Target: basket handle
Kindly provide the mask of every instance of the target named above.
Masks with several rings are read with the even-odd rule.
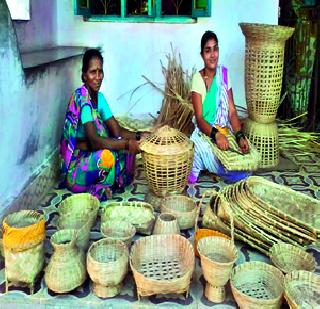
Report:
[[[198,228],[198,221],[200,214],[201,208],[203,204],[204,199],[208,196],[213,197],[213,196],[218,194],[219,193],[215,190],[205,190],[203,194],[202,195],[197,211],[195,223],[195,228],[194,226],[195,234]]]

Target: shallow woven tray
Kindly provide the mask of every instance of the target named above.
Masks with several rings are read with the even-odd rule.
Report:
[[[249,148],[250,150],[248,154],[241,154],[241,150],[237,144],[234,135],[228,135],[227,138],[230,144],[230,148],[240,153],[238,153],[231,151],[220,150],[215,143],[212,143],[208,136],[204,135],[210,142],[210,144],[214,153],[221,162],[226,169],[230,171],[237,170],[248,170],[250,171],[257,170],[261,159],[261,155],[248,139]]]
[[[281,271],[275,267],[262,262],[246,262],[235,267],[232,272],[230,282],[233,295],[237,303],[240,308],[279,308],[282,301],[282,297],[284,289],[283,284],[284,277]]]
[[[277,267],[285,273],[288,273],[295,270],[302,270],[311,271],[311,272],[315,270],[316,264],[314,257],[309,253],[295,246],[291,245],[282,243],[278,243],[273,246],[270,251],[270,257],[275,266]]]
[[[299,271],[293,271],[285,276],[284,283],[285,292],[284,294],[287,301],[291,309],[314,308],[320,308],[320,276],[315,274],[311,272],[301,270]]]
[[[103,237],[109,240],[118,240],[123,241],[128,247],[131,243],[132,239],[136,232],[135,228],[131,223],[119,220],[110,220],[106,221],[101,224],[101,228],[100,230]]]
[[[136,229],[136,231],[142,234],[149,235],[152,233],[153,228],[155,220],[155,217],[153,213],[153,208],[150,204],[143,202],[111,202],[107,203],[101,214],[101,222],[103,223],[111,219],[116,219],[122,221],[130,222]],[[135,217],[128,215],[128,214],[138,208],[140,209],[142,208],[146,211],[144,211],[147,215],[143,218],[139,217]]]
[[[139,299],[142,296],[147,296],[159,294],[168,294],[173,293],[177,294],[184,293],[188,293],[192,274],[194,270],[195,263],[194,250],[190,242],[185,238],[175,233],[170,235],[154,235],[138,239],[132,247],[130,257],[130,264],[137,287],[137,294]]]
[[[179,195],[167,196],[169,197],[164,198],[161,207],[161,213],[169,213],[174,215],[177,219],[179,226],[181,230],[192,228],[194,227],[197,214],[197,205],[195,201],[190,197]]]

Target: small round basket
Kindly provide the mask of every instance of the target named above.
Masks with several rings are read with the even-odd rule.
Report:
[[[103,237],[109,240],[118,240],[122,241],[128,246],[130,246],[132,241],[133,236],[135,235],[136,231],[135,227],[130,223],[125,221],[115,220],[109,220],[107,221],[102,223],[101,225],[101,229],[100,230]]]
[[[197,247],[201,261],[201,266],[206,282],[205,295],[210,301],[218,303],[225,301],[225,285],[228,281],[234,264],[238,255],[236,248],[232,241],[221,237],[209,236],[199,240]]]
[[[187,136],[177,130],[166,125],[162,127],[141,141],[140,145],[141,153],[144,165],[146,176],[150,189],[157,195],[161,197],[165,196],[170,192],[182,192],[187,184],[187,178],[190,172],[193,163],[194,147],[193,142],[187,138]]]
[[[182,230],[189,229],[194,227],[197,214],[197,205],[195,201],[191,198],[186,196],[180,195],[176,195],[170,196],[164,198],[161,208],[161,213],[166,213],[173,214],[177,219],[181,231]]]
[[[127,246],[123,242],[116,240],[114,241],[106,239],[102,239],[95,242],[89,248],[87,256],[87,269],[90,277],[93,282],[93,293],[99,297],[104,298],[113,297],[120,293],[121,289],[121,283],[127,274],[128,268],[128,257],[129,255]]]
[[[130,264],[137,287],[137,293],[139,300],[141,296],[147,296],[161,294],[175,294],[188,293],[195,262],[194,251],[193,247],[189,241],[182,236],[175,234],[169,235],[154,235],[142,238],[136,241],[132,247],[130,255]]]
[[[178,223],[176,218],[173,214],[163,213],[158,216],[158,217],[155,224],[153,232],[154,235],[159,234],[180,234],[180,231]]]
[[[260,168],[265,168],[277,166],[279,163],[279,145],[278,128],[276,123],[264,124],[256,122],[248,118],[244,124],[244,131],[251,143],[258,151],[261,155],[261,159],[259,165]]]
[[[291,309],[314,308],[319,308],[320,304],[320,276],[308,271],[300,270],[298,271],[293,271],[285,276],[284,283],[285,292],[284,294],[287,301]]]
[[[291,271],[298,270],[315,271],[316,263],[314,257],[309,253],[295,246],[283,243],[274,244],[270,250],[270,257],[275,266],[277,267],[285,273],[290,273]]]
[[[262,262],[246,262],[235,267],[232,272],[230,282],[233,295],[237,303],[240,308],[279,308],[282,301],[282,296],[284,288],[283,283],[284,277],[281,271],[275,267]]]

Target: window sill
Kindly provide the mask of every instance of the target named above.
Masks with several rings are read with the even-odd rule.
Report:
[[[95,22],[109,22],[130,23],[152,23],[185,24],[190,24],[195,23],[198,21],[194,18],[188,17],[183,17],[167,16],[160,18],[153,17],[149,16],[130,16],[126,17],[114,16],[108,16],[96,15],[98,16],[83,17],[84,21]]]
[[[62,60],[77,56],[82,56],[84,52],[88,49],[88,47],[80,46],[55,46],[53,47],[49,47],[42,49],[33,51],[23,52],[21,54],[22,65],[24,70],[45,66],[51,63]]]

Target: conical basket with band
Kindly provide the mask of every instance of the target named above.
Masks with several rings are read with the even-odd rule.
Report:
[[[274,122],[279,105],[282,84],[284,52],[285,42],[294,33],[294,28],[282,26],[262,24],[240,23],[239,25],[246,39],[245,56],[245,85],[246,99],[249,115],[252,120],[262,123],[269,123]]]
[[[150,189],[158,196],[165,197],[168,193],[173,192],[181,193],[184,189],[187,183],[187,179],[192,167],[194,152],[194,147],[193,143],[187,136],[175,129],[168,126],[163,126],[147,137],[142,141],[140,145],[146,176]]]

